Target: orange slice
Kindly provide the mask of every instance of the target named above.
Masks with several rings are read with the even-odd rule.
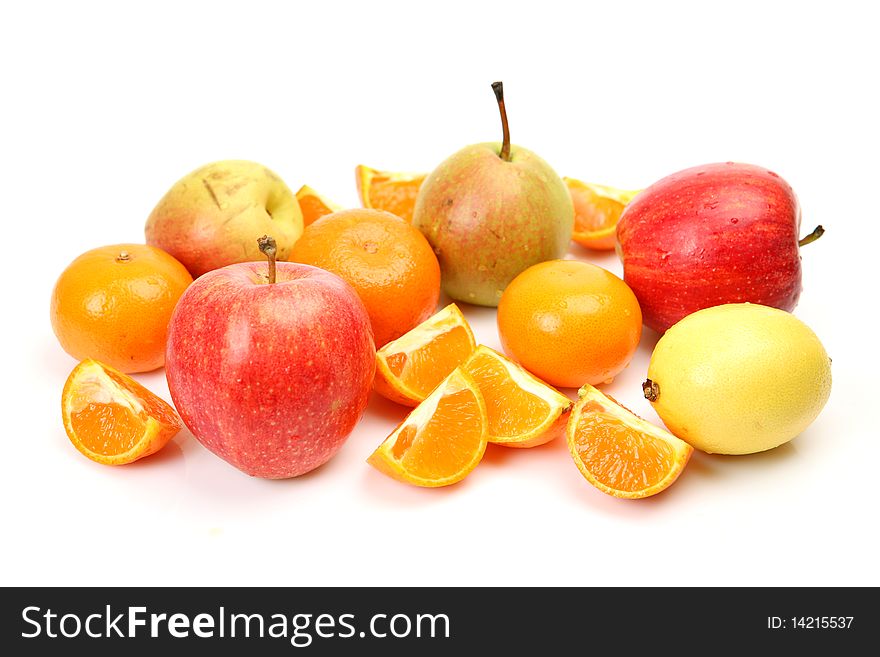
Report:
[[[615,497],[635,499],[654,495],[664,490],[677,479],[693,452],[690,445],[666,431],[643,420],[592,386],[586,385],[579,390],[579,399],[575,404],[567,425],[568,446],[575,463],[583,476],[593,485],[604,492]]]
[[[488,441],[494,443],[511,447],[526,448],[545,444],[564,433],[571,402],[567,397],[535,377],[516,364],[490,348],[480,344],[461,368],[477,382],[486,404],[488,423]]]
[[[89,459],[107,465],[121,465],[130,463],[160,450],[181,429],[181,422],[170,405],[125,374],[88,358],[77,365],[66,380],[62,395],[62,415],[66,432],[73,445]]]
[[[365,208],[373,208],[388,211],[402,218],[408,222],[412,222],[414,206],[419,189],[427,174],[381,171],[359,164],[355,169],[358,192],[362,203]]]
[[[326,215],[344,209],[341,206],[323,197],[308,185],[304,185],[296,192],[296,198],[300,206],[302,213],[304,226],[308,226],[321,217]]]
[[[440,311],[402,336],[388,343],[377,351],[377,370],[374,385],[377,392],[391,400],[407,406],[415,406],[424,400],[455,368],[464,363],[476,347],[473,332],[456,304],[451,304]]]
[[[461,480],[476,467],[484,454],[487,444],[487,415],[485,403],[475,381],[457,367],[422,403],[418,405],[370,456],[366,461],[385,474],[399,481],[425,487],[438,487],[453,484]]]
[[[575,211],[575,225],[572,240],[585,247],[598,250],[611,250],[615,248],[617,223],[625,207],[639,191],[622,190],[607,186],[589,183],[566,177],[565,182],[573,202]]]

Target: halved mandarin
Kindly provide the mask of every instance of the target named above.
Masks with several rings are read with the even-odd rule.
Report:
[[[457,367],[423,402],[419,404],[370,456],[366,461],[383,473],[399,481],[423,487],[439,487],[457,483],[473,470],[482,458],[487,445],[487,416],[485,403],[475,381]]]
[[[309,225],[321,217],[343,209],[341,206],[322,196],[312,188],[307,185],[303,185],[296,193],[296,197],[302,212],[304,227]]]
[[[78,364],[68,377],[62,392],[62,415],[66,432],[73,445],[89,459],[107,465],[121,465],[130,463],[159,451],[181,428],[181,423],[172,406],[151,392],[129,376],[90,358]]]
[[[392,213],[411,223],[416,199],[419,189],[427,174],[423,173],[414,173],[381,171],[362,165],[358,165],[355,170],[358,193],[364,207],[384,210]]]
[[[567,177],[563,179],[568,189],[573,202],[575,213],[575,223],[572,240],[585,247],[598,250],[611,250],[615,248],[617,223],[625,207],[640,190],[622,190],[607,186],[589,183]]]
[[[527,448],[544,444],[563,434],[572,403],[567,397],[529,373],[521,367],[488,347],[480,344],[461,368],[475,380],[486,403],[488,423],[488,442],[510,447]]]
[[[690,445],[666,431],[640,418],[592,386],[586,385],[579,390],[579,399],[575,404],[567,424],[567,439],[570,452],[581,474],[592,484],[603,492],[616,497],[634,499],[652,496],[664,490],[678,478],[693,452]]]
[[[454,303],[446,307],[402,336],[388,343],[377,351],[377,368],[374,386],[377,392],[391,400],[407,406],[415,406],[424,400],[455,368],[464,363],[477,347],[472,331],[464,316]]]

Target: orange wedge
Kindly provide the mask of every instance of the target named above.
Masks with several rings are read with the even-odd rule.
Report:
[[[526,448],[545,444],[564,433],[571,402],[568,398],[495,351],[481,344],[461,368],[475,380],[486,403],[488,423],[487,441],[511,447]]]
[[[302,213],[304,226],[308,226],[321,217],[326,215],[344,209],[341,206],[327,199],[319,194],[313,189],[307,185],[303,185],[296,193],[296,198],[300,206]]]
[[[89,459],[107,465],[121,465],[130,463],[160,450],[181,429],[181,422],[170,405],[125,374],[88,358],[77,365],[66,380],[62,395],[62,415],[66,432],[73,445]]]
[[[666,431],[643,420],[592,386],[586,385],[579,390],[579,399],[575,404],[567,425],[567,439],[570,452],[581,474],[592,484],[603,492],[616,497],[634,499],[652,496],[664,490],[678,478],[693,452],[690,445]]]
[[[484,454],[487,444],[487,414],[485,404],[475,381],[457,367],[422,403],[418,405],[373,453],[367,460],[375,468],[396,480],[424,487],[438,487],[453,484],[461,480],[476,467]]]
[[[585,247],[598,250],[611,250],[615,248],[617,223],[625,207],[639,191],[622,190],[607,186],[589,183],[566,177],[564,180],[571,196],[575,211],[575,225],[572,240]]]
[[[374,386],[377,392],[391,400],[407,406],[415,406],[421,402],[457,367],[465,362],[476,347],[473,332],[456,304],[451,304],[440,311],[402,336],[388,343],[377,351],[377,368]]]
[[[412,222],[414,206],[419,189],[427,174],[380,171],[363,165],[358,165],[355,170],[358,192],[362,203],[365,208],[373,208],[388,211],[402,218],[408,222]]]

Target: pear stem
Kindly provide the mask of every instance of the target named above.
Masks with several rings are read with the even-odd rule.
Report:
[[[799,240],[798,245],[800,247],[807,245],[817,240],[823,235],[825,231],[822,225],[818,225],[811,233]]]
[[[277,251],[275,239],[267,235],[265,235],[257,239],[259,249],[268,259],[268,283],[273,285],[276,281],[276,257]]]
[[[501,151],[499,155],[502,160],[510,162],[510,138],[508,122],[504,101],[503,92],[503,82],[497,81],[491,85],[496,97],[501,117],[503,133],[503,138]]]

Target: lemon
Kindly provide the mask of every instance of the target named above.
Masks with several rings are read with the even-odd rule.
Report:
[[[830,359],[815,333],[801,321],[787,312],[756,304],[743,303],[716,306],[693,313],[671,327],[659,341],[652,355],[644,388],[646,396],[671,432],[700,450],[711,453],[746,454],[768,450],[789,441],[801,433],[819,414],[829,398],[831,386]]]

